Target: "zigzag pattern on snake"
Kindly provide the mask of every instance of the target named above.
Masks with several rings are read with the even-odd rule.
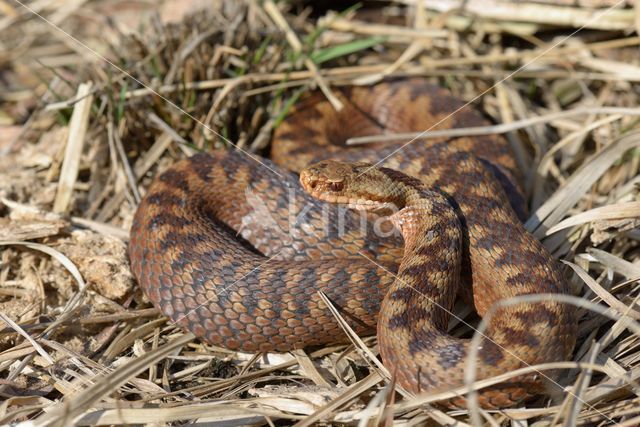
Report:
[[[507,142],[497,136],[417,141],[390,157],[384,166],[404,173],[387,172],[389,181],[408,188],[432,189],[445,196],[460,226],[459,262],[451,239],[432,239],[430,248],[408,260],[406,255],[428,245],[415,245],[397,235],[383,236],[369,225],[363,232],[359,214],[313,198],[300,189],[297,175],[265,159],[265,163],[281,176],[240,153],[229,151],[201,154],[174,164],[150,186],[134,217],[129,248],[132,270],[152,302],[176,323],[210,343],[243,351],[282,351],[347,339],[317,293],[323,290],[358,334],[370,334],[377,328],[382,360],[390,366],[400,385],[414,393],[441,391],[462,384],[468,342],[446,334],[448,315],[433,302],[450,311],[460,281],[464,290],[472,289],[475,308],[481,316],[499,299],[535,293],[564,293],[568,290],[555,262],[540,243],[525,231],[518,218],[525,216],[515,163]],[[417,79],[387,82],[370,88],[347,88],[340,93],[347,110],[337,114],[318,94],[302,102],[275,133],[271,158],[297,173],[310,163],[328,158],[373,162],[394,152],[396,146],[382,145],[354,149],[343,146],[346,137],[378,133],[424,130],[463,104],[444,90]],[[479,380],[530,364],[566,359],[574,347],[576,327],[573,309],[551,301],[499,310],[491,322],[477,362]],[[480,404],[486,408],[511,406],[543,390],[540,378],[528,375],[487,389],[480,394]],[[479,126],[487,123],[475,111],[465,109],[444,121],[442,127]],[[399,288],[393,273],[398,273],[413,286]],[[434,279],[435,271],[449,271],[447,278]],[[462,397],[448,404],[464,406]],[[451,228],[435,221],[431,227]],[[440,209],[433,218],[448,216]]]

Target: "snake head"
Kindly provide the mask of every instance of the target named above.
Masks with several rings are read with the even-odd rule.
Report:
[[[300,182],[303,189],[314,198],[331,203],[345,204],[354,209],[371,210],[388,206],[390,201],[385,199],[384,195],[380,191],[384,186],[378,169],[367,163],[348,163],[330,160],[325,160],[305,168],[300,174]]]

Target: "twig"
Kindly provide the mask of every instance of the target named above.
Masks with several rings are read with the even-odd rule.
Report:
[[[507,124],[448,129],[425,132],[414,132],[356,137],[347,139],[346,144],[353,145],[415,139],[424,139],[445,137],[454,138],[452,137],[487,135],[501,134],[524,128],[530,126],[555,120],[562,118],[588,114],[613,114],[640,115],[640,108],[608,107],[591,107],[557,112],[512,122]]]
[[[520,21],[576,28],[580,27],[603,30],[626,30],[633,27],[635,18],[633,9],[621,9],[607,8],[597,9],[579,8],[567,6],[559,6],[548,4],[543,5],[532,2],[518,2],[499,0],[467,0],[462,3],[458,0],[395,0],[401,3],[414,5],[419,1],[423,1],[428,8],[443,13],[461,8],[467,14],[471,14],[478,18],[482,18],[500,21]]]
[[[82,98],[79,102],[75,104],[69,127],[69,133],[55,200],[54,202],[53,211],[57,213],[63,213],[67,211],[73,190],[78,174],[80,158],[84,144],[93,97],[94,96],[84,96],[90,93],[92,84],[89,82],[80,85],[77,94],[77,98]]]
[[[640,202],[622,202],[603,206],[582,212],[574,216],[565,219],[547,230],[545,234],[547,236],[563,229],[588,222],[608,220],[632,218],[637,218],[640,214]]]
[[[7,325],[24,337],[33,347],[50,365],[54,363],[54,361],[51,357],[37,342],[34,338],[33,338],[23,329],[16,323],[6,315],[0,311],[0,320],[4,321]]]
[[[93,383],[82,392],[67,397],[62,405],[58,405],[52,410],[35,419],[33,425],[42,427],[49,426],[66,425],[100,399],[119,387],[127,381],[163,358],[186,345],[194,339],[193,334],[186,334],[171,341],[157,350],[148,352],[129,363],[116,368],[111,374],[96,378]]]
[[[305,427],[313,425],[322,419],[332,411],[343,405],[370,388],[382,381],[382,377],[377,372],[370,374],[362,380],[350,386],[337,398],[295,425],[294,427]]]
[[[391,25],[378,24],[330,16],[320,20],[320,25],[325,24],[329,28],[336,31],[346,32],[350,32],[358,34],[376,36],[388,36],[411,41],[417,39],[421,39],[444,38],[449,36],[449,30],[444,29],[422,28],[413,28]]]
[[[302,50],[302,45],[298,38],[280,12],[272,0],[267,0],[264,4],[264,9],[278,27],[285,32],[286,39],[296,53],[300,53]],[[342,103],[338,99],[330,90],[325,80],[320,73],[316,65],[310,58],[306,57],[304,60],[305,65],[313,75],[316,82],[336,111],[341,111],[343,107]]]
[[[113,122],[110,121],[107,126],[108,136],[112,141],[114,145],[122,166],[126,178],[133,195],[136,203],[140,203],[141,197],[137,187],[137,178],[132,170],[125,152],[124,147],[118,133],[114,128]]]

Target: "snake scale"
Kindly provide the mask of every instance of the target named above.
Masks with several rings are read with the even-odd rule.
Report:
[[[464,104],[447,91],[419,79],[403,79],[384,82],[368,88],[353,87],[336,90],[346,109],[338,113],[317,93],[304,99],[274,133],[270,159],[255,159],[237,151],[219,150],[177,162],[152,182],[134,217],[129,248],[132,269],[146,295],[167,317],[207,342],[234,350],[253,351],[278,351],[342,341],[347,338],[317,292],[322,290],[357,334],[367,335],[377,330],[381,358],[402,387],[413,393],[437,392],[462,385],[469,340],[448,335],[447,326],[456,293],[472,298],[478,315],[483,316],[495,301],[519,295],[568,292],[568,287],[552,257],[536,239],[525,231],[520,220],[526,215],[516,165],[508,143],[499,136],[415,141],[396,152],[398,145],[380,144],[357,148],[344,146],[344,140],[353,136],[423,130],[441,120],[438,128],[487,125],[481,115],[468,107],[455,112]],[[542,303],[522,304],[499,309],[491,320],[476,361],[478,380],[529,365],[566,359],[575,345],[576,323],[574,310],[550,299]],[[479,401],[484,408],[510,407],[545,391],[540,375],[519,376],[481,391]],[[383,221],[340,205],[329,204],[320,199],[354,206],[369,203],[402,209]],[[325,163],[303,170],[311,163],[327,159],[373,163],[388,156],[383,168],[370,168],[362,163]],[[465,406],[462,396],[445,403],[450,406]],[[356,190],[357,197],[337,193]],[[345,175],[335,177],[335,168]]]

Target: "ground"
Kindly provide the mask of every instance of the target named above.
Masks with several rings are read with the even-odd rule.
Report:
[[[549,2],[468,1],[464,10],[453,8],[450,0],[427,2],[427,10],[410,0],[316,7],[311,2],[201,1],[136,2],[107,0],[52,2],[0,0],[0,314],[4,325],[0,333],[0,424],[30,421],[38,425],[206,422],[240,424],[374,423],[393,419],[400,424],[472,424],[470,411],[453,411],[431,406],[434,397],[405,398],[393,393],[385,371],[373,364],[366,351],[377,353],[374,337],[353,344],[280,354],[256,355],[231,352],[203,344],[173,326],[150,305],[131,274],[127,253],[128,232],[137,204],[154,177],[177,160],[199,151],[224,148],[226,138],[249,152],[267,156],[272,131],[305,93],[320,86],[328,97],[342,85],[371,83],[387,76],[424,75],[484,112],[498,127],[485,130],[504,133],[514,147],[522,170],[531,214],[526,225],[564,265],[575,295],[582,300],[578,341],[571,363],[563,366],[561,381],[567,391],[514,409],[480,414],[491,424],[637,425],[640,421],[640,400],[635,383],[640,376],[639,324],[640,230],[638,99],[640,69],[635,2],[577,1],[562,7]]]

